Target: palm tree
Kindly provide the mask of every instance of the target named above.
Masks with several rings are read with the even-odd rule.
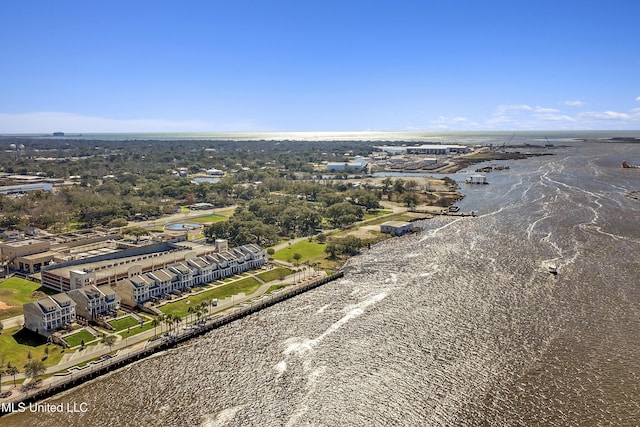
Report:
[[[156,317],[154,317],[151,322],[151,323],[154,328],[154,339],[157,336],[156,332],[156,328],[160,322],[158,318]]]
[[[0,366],[0,393],[2,390],[2,374],[3,376],[6,372],[4,368],[4,366]]]
[[[194,307],[190,306],[188,309],[188,314],[189,312],[188,316],[193,314],[195,310],[194,311]]]
[[[13,366],[9,363],[7,367],[6,374],[14,376],[13,377],[14,383],[14,388],[16,385],[16,376],[19,372],[19,369],[15,366]]]
[[[173,320],[174,323],[176,328],[176,334],[177,334],[179,326],[179,324],[181,321],[182,320],[179,315],[174,315]]]
[[[161,327],[161,335],[163,330],[162,327],[162,323],[163,325],[165,318],[165,316],[166,315],[162,314],[157,317],[159,323]]]
[[[166,324],[167,323],[169,331],[167,332],[171,333],[173,322],[173,315],[169,313],[164,316],[164,320]]]

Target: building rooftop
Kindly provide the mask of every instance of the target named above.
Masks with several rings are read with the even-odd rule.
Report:
[[[379,225],[384,226],[388,226],[400,228],[400,227],[404,227],[411,224],[410,222],[398,221],[388,221],[381,224]]]
[[[39,239],[23,239],[25,240],[20,240],[2,243],[3,245],[17,248],[30,245],[44,243],[48,243],[48,241]]]

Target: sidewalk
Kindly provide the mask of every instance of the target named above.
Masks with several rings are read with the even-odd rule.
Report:
[[[137,348],[144,348],[150,339],[163,334],[167,332],[167,326],[163,327],[159,325],[155,330],[153,328],[124,339],[120,339],[110,348],[100,342],[65,354],[59,363],[46,369],[45,375],[62,373],[78,365],[114,352],[118,353],[132,351]],[[277,279],[263,284],[255,291],[248,295],[239,294],[222,299],[218,304],[204,319],[208,319],[216,315],[264,295],[269,288],[275,285],[291,285],[303,281],[309,281],[325,275],[325,271],[316,271],[310,267],[305,270],[293,273],[282,280]],[[12,390],[11,399],[15,399],[17,395],[27,396],[21,390],[21,386],[7,388],[2,391]],[[40,387],[46,387],[57,376],[52,376],[43,380]],[[25,378],[24,372],[16,375],[16,380]],[[177,326],[179,328],[187,324],[186,319]]]

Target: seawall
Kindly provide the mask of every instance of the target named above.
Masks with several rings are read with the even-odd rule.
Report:
[[[148,357],[156,353],[175,347],[179,344],[257,312],[263,309],[335,280],[344,276],[344,272],[340,271],[333,274],[308,283],[291,287],[276,294],[272,294],[248,305],[243,305],[229,309],[227,313],[220,313],[202,322],[174,335],[168,335],[160,339],[149,340],[144,349],[123,349],[118,355],[92,363],[82,368],[78,368],[63,376],[57,376],[46,386],[33,390],[28,390],[26,396],[18,396],[4,400],[0,412],[0,417],[11,413],[10,407],[18,408],[20,403],[29,404],[43,399],[64,391],[132,363]]]

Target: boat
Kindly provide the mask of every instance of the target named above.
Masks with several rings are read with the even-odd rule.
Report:
[[[553,275],[557,275],[558,274],[557,267],[555,266],[549,266],[549,273]]]

